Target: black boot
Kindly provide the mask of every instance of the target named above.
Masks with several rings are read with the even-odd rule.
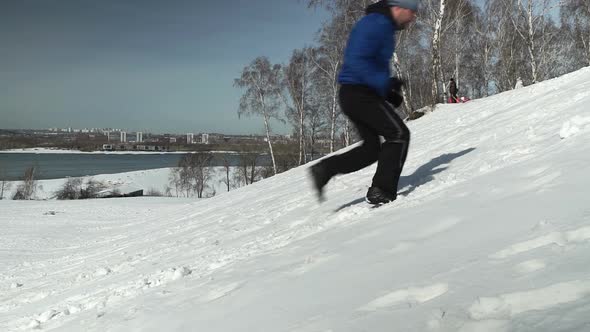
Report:
[[[371,186],[368,191],[366,197],[367,202],[371,204],[376,204],[376,205],[388,203],[395,200],[397,198],[397,194],[388,192],[381,189],[379,187]]]
[[[320,202],[324,201],[323,191],[323,187],[328,183],[331,178],[330,174],[323,165],[319,162],[309,168],[310,174],[312,178],[313,184],[317,192],[318,198]]]

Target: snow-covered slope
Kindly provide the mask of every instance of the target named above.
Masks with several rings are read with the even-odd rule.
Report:
[[[327,187],[328,202],[319,205],[309,187],[306,165],[247,187],[202,201],[164,198],[144,198],[65,202],[59,201],[31,202],[0,201],[0,330],[117,331],[582,331],[590,331],[590,201],[587,190],[590,186],[590,115],[586,107],[590,102],[590,67],[566,76],[466,104],[440,106],[437,111],[409,124],[414,137],[402,181],[402,194],[395,203],[372,209],[362,200],[375,167],[335,178]]]

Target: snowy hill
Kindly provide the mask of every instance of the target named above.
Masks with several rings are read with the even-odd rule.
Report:
[[[373,210],[362,200],[376,166],[334,179],[327,187],[327,202],[319,205],[309,187],[306,165],[247,187],[202,201],[162,198],[141,198],[86,201],[0,202],[0,331],[17,331],[35,328],[59,331],[493,331],[590,331],[590,198],[590,112],[590,67],[559,78],[465,104],[440,106],[438,110],[409,124],[413,141],[401,182],[403,194],[393,203]]]

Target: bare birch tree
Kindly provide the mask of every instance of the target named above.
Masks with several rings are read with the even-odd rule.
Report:
[[[403,103],[403,112],[411,118],[415,115],[414,111],[430,103],[431,95],[431,76],[429,50],[429,46],[424,41],[428,39],[430,29],[421,20],[410,25],[403,30],[398,32],[396,36],[396,43],[395,52],[392,59],[392,71],[394,75],[402,79],[405,83],[402,89]]]
[[[266,57],[262,56],[257,58],[244,68],[240,77],[234,80],[234,86],[245,89],[245,92],[241,98],[238,112],[239,116],[253,114],[262,116],[270,155],[272,160],[273,172],[277,175],[277,168],[271,138],[271,119],[275,119],[279,121],[283,121],[280,116],[278,111],[280,107],[281,89],[281,74],[282,70],[279,64],[272,65]]]
[[[179,197],[181,192],[181,188],[182,186],[180,176],[180,168],[176,167],[171,169],[169,175],[168,179],[170,186],[174,186],[176,197]]]
[[[314,54],[311,58],[318,70],[318,74],[322,79],[317,81],[317,88],[326,91],[326,99],[328,104],[327,113],[330,125],[329,135],[330,141],[330,153],[334,151],[334,145],[336,137],[337,127],[337,121],[340,115],[338,100],[338,75],[342,64],[342,60],[346,39],[344,35],[346,31],[345,23],[341,20],[333,19],[329,24],[325,24],[320,33],[319,41],[320,46],[317,50],[313,50]]]
[[[328,132],[329,124],[329,119],[325,116],[327,107],[322,102],[323,100],[321,91],[317,89],[311,91],[310,99],[309,112],[307,120],[306,130],[307,144],[309,147],[310,160],[314,160],[314,156],[316,155],[316,143],[319,137],[323,136],[324,134]]]
[[[560,13],[562,26],[567,29],[567,33],[574,47],[572,51],[578,63],[573,65],[572,68],[576,69],[582,66],[590,66],[590,0],[564,0]],[[571,56],[570,52],[570,61],[573,60]]]
[[[299,148],[298,165],[301,165],[307,162],[305,150],[305,126],[309,111],[309,107],[312,82],[312,77],[314,69],[313,62],[311,58],[313,54],[310,48],[305,48],[300,50],[294,50],[289,63],[285,68],[285,73],[284,77],[286,86],[293,106],[288,108],[287,116],[294,125],[297,132]]]
[[[532,80],[530,77],[530,71],[524,70],[528,65],[526,58],[526,48],[520,37],[513,27],[511,15],[513,17],[515,10],[513,4],[505,0],[492,0],[490,6],[490,10],[484,13],[494,29],[493,38],[492,74],[490,84],[494,89],[490,88],[492,94],[513,89],[516,83],[517,78],[520,77],[528,81]]]
[[[247,153],[245,154],[241,154],[239,158],[239,164],[237,168],[238,171],[237,174],[238,181],[247,185],[254,183],[259,175],[257,167],[258,165],[259,154],[255,153]]]
[[[192,183],[192,179],[190,162],[186,154],[179,162],[178,168],[179,182],[179,188],[181,192],[183,192],[185,197],[191,197],[194,187]]]
[[[194,188],[198,198],[203,198],[203,196],[205,189],[209,188],[209,181],[211,177],[211,163],[213,156],[211,153],[195,153],[191,155],[191,163],[192,171],[191,173],[194,180]]]
[[[431,75],[431,101],[433,105],[441,101],[441,97],[444,93],[446,88],[443,80],[442,71],[441,48],[441,42],[443,27],[443,22],[447,0],[432,0],[427,2],[425,10],[424,9],[425,14],[421,20],[423,20],[425,25],[432,27],[432,33],[430,41]],[[441,88],[443,89],[443,94],[439,93]]]
[[[320,45],[319,50],[320,56],[316,64],[321,73],[325,75],[326,83],[325,88],[330,90],[330,105],[328,114],[330,119],[330,152],[335,151],[335,143],[337,139],[338,124],[341,119],[343,123],[344,145],[352,144],[350,136],[352,128],[348,118],[342,118],[339,110],[338,101],[338,85],[337,78],[342,64],[344,52],[349,33],[353,26],[364,14],[367,6],[378,1],[370,0],[308,0],[307,2],[309,7],[323,7],[333,14],[332,19],[324,25],[320,31],[318,41]]]
[[[225,175],[221,181],[225,186],[226,184],[227,191],[229,192],[231,188],[231,168],[230,159],[228,155],[224,154],[223,156],[222,154],[222,161]]]
[[[448,98],[449,94],[447,90],[449,79],[454,77],[457,87],[465,94],[470,87],[473,91],[473,83],[466,80],[467,76],[472,75],[474,71],[478,73],[482,69],[473,65],[474,59],[474,54],[472,46],[477,38],[474,27],[478,9],[472,4],[472,0],[456,0],[446,2],[445,14],[443,21],[443,29],[441,35],[441,65],[442,70],[440,74],[441,81],[445,83],[443,90],[444,96]]]
[[[547,26],[548,14],[557,7],[557,0],[506,0],[510,2],[515,1],[515,3],[508,4],[515,9],[515,15],[510,15],[511,22],[515,30],[521,38],[524,43],[525,43],[529,58],[530,72],[532,83],[537,83],[544,73],[540,73],[541,60],[547,47],[556,35],[546,30]]]
[[[494,12],[498,12],[498,9],[494,7],[492,2],[486,1],[482,10],[477,16],[474,26],[475,36],[472,41],[473,46],[471,50],[475,56],[474,69],[479,68],[476,74],[472,75],[473,85],[476,87],[477,95],[472,97],[488,96],[490,93],[490,83],[493,78],[493,69],[494,57],[498,38],[496,32],[498,28],[495,21]]]
[[[191,196],[191,192],[196,193],[198,198],[203,198],[204,189],[208,188],[208,182],[210,179],[210,164],[213,156],[209,153],[191,153],[183,156],[179,163],[180,175],[180,186],[186,193],[187,197]]]

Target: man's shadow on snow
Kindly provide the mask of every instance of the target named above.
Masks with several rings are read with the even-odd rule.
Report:
[[[432,160],[416,169],[413,174],[406,176],[401,176],[399,182],[398,188],[402,188],[402,192],[398,192],[398,196],[406,196],[413,192],[416,188],[433,180],[435,175],[448,169],[449,165],[453,160],[462,156],[475,150],[475,148],[469,148],[456,153],[448,153],[432,159]],[[337,208],[334,212],[337,212],[343,209],[360,203],[365,201],[364,197],[356,199]]]

